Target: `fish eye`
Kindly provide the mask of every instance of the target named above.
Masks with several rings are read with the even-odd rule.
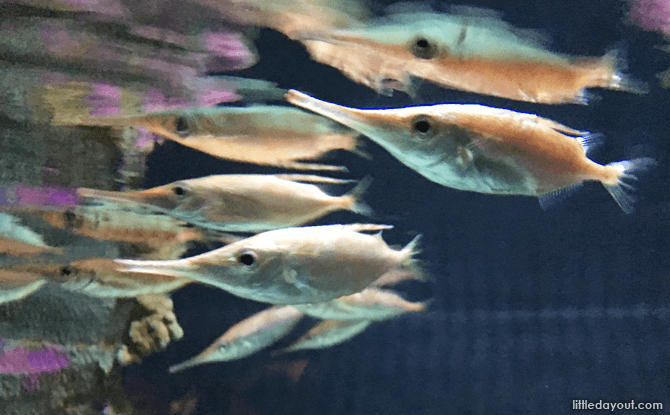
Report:
[[[423,138],[428,137],[433,132],[434,128],[431,121],[429,117],[422,115],[415,118],[412,123],[412,128],[414,132],[416,132],[418,137]]]
[[[69,276],[75,273],[73,267],[72,267],[68,265],[61,267],[60,274],[62,276]]]
[[[171,189],[173,193],[177,196],[181,198],[186,196],[188,194],[188,190],[187,187],[181,184],[175,184]]]
[[[257,261],[257,255],[253,251],[246,249],[240,253],[238,257],[238,261],[243,265],[248,267],[254,265]]]
[[[176,132],[180,135],[184,135],[188,133],[189,128],[189,124],[185,116],[178,116],[176,120],[175,121],[175,128]]]
[[[67,228],[70,228],[75,227],[76,215],[72,210],[68,210],[64,212],[64,221],[66,225]]]
[[[414,56],[421,59],[426,59],[426,60],[434,58],[437,54],[437,48],[435,44],[424,37],[420,37],[413,40],[410,46],[411,51]]]

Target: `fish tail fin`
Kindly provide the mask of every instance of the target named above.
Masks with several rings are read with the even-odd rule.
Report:
[[[362,200],[362,196],[369,187],[373,180],[371,176],[366,176],[349,192],[341,197],[346,202],[347,209],[355,213],[367,216],[372,216],[374,213],[371,207]]]
[[[420,261],[414,257],[421,252],[420,241],[423,235],[419,234],[402,249],[400,253],[403,253],[404,257],[403,261],[399,265],[399,267],[410,270],[415,274],[415,279],[420,281],[424,281],[426,277],[423,270],[420,266]]]
[[[620,42],[609,50],[600,60],[600,64],[602,68],[609,68],[610,74],[604,85],[600,85],[605,88],[639,94],[647,94],[649,91],[649,86],[644,82],[637,80],[631,78],[623,73],[627,68],[625,45]]]
[[[360,157],[361,157],[371,161],[372,157],[366,150],[365,142],[361,138],[361,134],[357,134],[352,137],[353,145],[349,151],[353,153]]]
[[[627,160],[611,163],[605,167],[614,172],[614,179],[610,181],[602,181],[604,186],[624,212],[630,215],[634,210],[634,204],[637,198],[632,194],[634,191],[634,186],[626,182],[626,180],[631,181],[637,180],[637,174],[645,171],[657,164],[655,160],[651,158],[636,158],[638,159]]]

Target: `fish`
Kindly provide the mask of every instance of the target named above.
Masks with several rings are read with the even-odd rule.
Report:
[[[626,182],[636,179],[636,174],[653,166],[655,162],[652,158],[646,157],[600,165],[587,157],[587,150],[599,137],[536,115],[474,104],[445,104],[374,110],[355,109],[322,101],[291,89],[286,96],[288,102],[331,118],[359,131],[384,148],[402,163],[432,181],[454,189],[500,195],[519,195],[551,198],[550,194],[578,185],[585,181],[600,181],[625,213],[633,212],[635,199],[632,185]]]
[[[39,276],[30,273],[13,271],[4,269],[0,269],[0,304],[12,301],[20,300],[28,296],[43,287],[48,282]]]
[[[187,227],[185,222],[166,215],[151,214],[147,212],[120,209],[113,205],[103,205],[91,206],[82,205],[64,209],[31,209],[31,211],[55,228],[66,230],[78,235],[97,239],[157,246],[174,243],[182,243],[190,241],[203,241],[207,236],[198,230]]]
[[[202,364],[235,360],[249,356],[272,344],[289,333],[298,323],[305,314],[290,306],[276,306],[255,314],[234,325],[198,355],[179,364],[170,367],[168,372],[173,373]]]
[[[193,279],[201,283],[219,288],[239,297],[267,303],[285,305],[322,302],[361,291],[391,269],[410,264],[415,261],[414,257],[418,252],[419,235],[401,250],[392,250],[379,234],[369,235],[361,232],[388,229],[389,225],[349,224],[286,228],[264,232],[207,253],[183,259],[166,261],[146,261],[117,259],[118,263],[126,266],[126,272],[159,274]]]
[[[361,292],[322,303],[304,304],[296,304],[294,307],[311,317],[327,320],[362,320],[383,321],[410,312],[425,312],[427,303],[423,302],[409,302],[392,291],[375,288],[366,288]]]
[[[318,349],[322,349],[334,346],[345,342],[361,333],[371,325],[373,321],[367,320],[324,320],[283,350],[282,352],[286,353],[301,350]]]
[[[301,170],[346,171],[345,167],[305,163],[297,160],[315,159],[330,151],[342,149],[353,152],[364,157],[368,157],[359,146],[358,133],[326,118],[294,108],[268,105],[256,105],[249,107],[209,107],[170,111],[150,112],[140,116],[116,117],[92,116],[82,121],[82,125],[118,127],[142,127],[153,133],[183,145],[222,159]]]
[[[413,91],[412,78],[419,78],[449,88],[510,99],[544,104],[587,103],[585,89],[597,87],[639,93],[648,92],[645,84],[627,78],[619,70],[622,60],[615,50],[600,57],[572,57],[552,52],[543,45],[536,31],[517,29],[501,20],[493,11],[472,9],[469,13],[444,14],[432,12],[409,12],[397,13],[381,19],[368,21],[365,27],[309,31],[293,36],[303,43],[314,60],[337,68],[354,81],[369,87],[382,94],[389,95],[395,90],[409,93]]]
[[[273,29],[282,33],[290,38],[305,30],[323,30],[327,28],[333,28],[358,26],[370,14],[365,2],[357,0],[338,0],[334,1],[324,0],[283,0],[279,1],[255,0],[194,0],[198,2],[218,9],[226,20],[242,24],[251,25]]]
[[[231,175],[216,175],[188,180],[184,180],[142,191],[127,192],[104,191],[92,189],[79,189],[78,193],[82,198],[106,202],[134,204],[204,228],[230,232],[244,232],[253,233],[280,228],[302,225],[341,209],[369,215],[372,210],[361,200],[361,196],[372,181],[369,177],[362,180],[355,188],[345,195],[335,197],[325,193],[315,185],[297,181],[332,182],[330,178],[307,175],[271,175],[233,174]],[[141,225],[127,226],[132,229],[142,229]]]
[[[377,280],[372,283],[370,287],[382,287],[393,286],[403,281],[426,281],[426,276],[421,269],[414,264],[410,267],[399,267],[391,270],[384,274]]]
[[[94,82],[83,77],[76,77],[46,72],[40,79],[41,83],[32,89],[29,102],[34,113],[40,121],[61,125],[74,126],[91,124],[90,117],[123,117],[141,116],[148,113],[183,110],[195,107],[208,107],[223,103],[242,101],[246,104],[271,100],[282,100],[287,90],[278,88],[276,84],[267,81],[230,76],[211,76],[194,78],[188,81],[180,95],[166,96],[161,90],[139,83],[127,85],[123,83],[106,81]],[[104,125],[100,118],[96,118],[98,125]]]
[[[49,246],[45,241],[43,235],[39,234],[33,230],[21,224],[20,219],[7,213],[0,213],[0,254],[5,254],[13,256],[34,255],[45,253],[63,254],[62,248]]]
[[[127,298],[150,294],[162,294],[172,292],[194,281],[184,278],[174,277],[158,274],[138,273],[129,273],[124,271],[124,266],[117,263],[112,259],[102,258],[94,258],[90,259],[79,260],[58,264],[48,264],[34,263],[17,265],[0,270],[0,280],[5,274],[22,275],[35,280],[59,285],[64,290],[75,292],[98,298]]]

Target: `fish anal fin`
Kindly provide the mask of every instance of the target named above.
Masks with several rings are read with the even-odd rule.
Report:
[[[362,200],[362,196],[369,187],[373,180],[371,176],[366,176],[349,192],[341,197],[342,201],[344,199],[348,209],[355,213],[367,216],[372,216],[374,213],[371,207]]]
[[[347,168],[343,166],[337,166],[320,164],[310,163],[305,163],[297,161],[281,161],[283,162],[272,163],[271,165],[278,167],[287,169],[302,170],[324,171],[343,172],[348,172]]]
[[[315,175],[301,174],[278,174],[274,176],[280,179],[285,180],[296,182],[313,183],[338,184],[344,184],[352,182],[356,180],[348,179],[340,179],[334,178]]]
[[[542,209],[546,210],[553,206],[555,206],[565,200],[577,191],[583,184],[582,182],[576,184],[545,194],[539,197],[539,202]]]

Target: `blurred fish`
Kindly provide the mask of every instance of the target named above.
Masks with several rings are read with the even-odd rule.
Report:
[[[655,164],[649,157],[617,162],[604,166],[587,159],[586,152],[598,137],[568,127],[536,115],[477,105],[451,104],[376,110],[359,110],[325,102],[291,89],[286,97],[289,102],[333,119],[359,131],[383,147],[404,164],[434,182],[457,189],[491,194],[541,196],[589,181],[600,181],[619,205],[627,214],[633,211],[634,198],[631,194],[632,186],[624,181],[635,179],[634,173]]]
[[[535,32],[517,29],[504,22],[492,11],[468,8],[468,12],[461,14],[417,13],[398,13],[383,19],[371,21],[363,28],[307,32],[295,35],[306,47],[314,60],[336,67],[351,79],[386,95],[395,90],[411,93],[411,77],[425,79],[450,88],[511,99],[548,104],[573,103],[586,104],[585,88],[599,87],[638,93],[646,92],[646,86],[626,79],[617,69],[620,63],[615,52],[600,58],[570,57],[551,52],[543,46]]]
[[[88,238],[104,241],[110,241],[131,244],[140,256],[147,259],[172,259],[177,258],[187,251],[192,241],[207,242],[218,241],[220,236],[213,232],[205,232],[189,227],[187,223],[171,217],[146,211],[133,211],[121,209],[117,206],[103,205],[83,205],[67,207],[29,206],[7,211],[23,220],[31,219],[39,228],[39,232],[53,234],[55,230],[60,230],[63,234],[80,236],[83,243]]]
[[[392,286],[403,281],[426,281],[426,276],[417,266],[412,266],[410,267],[401,267],[395,268],[385,273],[377,280],[372,283],[370,287],[375,287]]]
[[[0,254],[6,254],[14,256],[33,255],[43,253],[54,253],[58,254],[62,253],[62,248],[48,246],[45,242],[43,236],[37,233],[33,230],[21,224],[19,219],[14,216],[4,213],[0,213]]]
[[[175,111],[197,107],[208,107],[223,103],[242,101],[246,103],[259,102],[270,100],[282,100],[286,90],[279,88],[273,83],[267,81],[229,76],[215,76],[194,78],[185,82],[183,92],[178,96],[167,96],[160,90],[140,83],[117,85],[105,81],[93,82],[81,77],[74,77],[45,72],[41,78],[41,84],[33,89],[29,102],[39,121],[61,125],[91,125],[90,117],[103,117],[110,116],[119,117],[142,116],[148,113],[164,111]],[[94,125],[107,125],[98,119]]]
[[[142,127],[153,133],[208,154],[225,159],[294,169],[344,171],[344,167],[302,163],[296,160],[317,158],[330,151],[341,149],[354,152],[364,157],[362,150],[358,149],[357,133],[326,118],[288,107],[259,105],[244,108],[232,107],[199,108],[187,110],[158,112],[135,117],[91,117],[83,124],[90,125],[121,127]]]
[[[17,183],[10,186],[4,187],[0,187],[0,210],[10,209],[14,207],[39,206],[47,206],[51,207],[64,206],[75,206],[79,204],[81,199],[77,194],[77,188],[70,188],[47,186],[29,186],[21,183]]]
[[[31,294],[41,288],[47,281],[38,275],[24,272],[18,272],[2,269],[0,269],[0,304],[21,299]]]
[[[274,307],[260,312],[236,324],[228,330],[219,338],[198,355],[184,362],[170,367],[169,372],[174,373],[201,364],[234,360],[246,357],[272,344],[290,332],[303,317],[303,313],[290,306]]]
[[[367,320],[382,321],[410,312],[422,312],[426,310],[426,302],[413,303],[405,300],[394,292],[377,288],[367,288],[361,292],[322,303],[304,304],[297,304],[293,306],[309,316],[321,319],[340,320]]]
[[[207,253],[184,259],[168,261],[147,261],[117,260],[119,264],[128,265],[127,272],[161,274],[178,277],[185,277],[220,288],[240,297],[275,304],[293,304],[321,302],[361,291],[391,269],[412,263],[418,250],[418,236],[402,250],[393,250],[385,243],[380,234],[368,235],[360,232],[386,229],[386,225],[350,224],[281,229],[265,232]]]
[[[167,216],[117,209],[108,205],[101,205],[97,206],[78,206],[63,210],[31,210],[55,228],[64,229],[79,235],[91,238],[150,245],[160,245],[177,242],[181,243],[205,239],[205,235],[197,230],[186,227],[183,221]]]
[[[364,331],[373,322],[368,320],[325,320],[314,327],[289,346],[282,351],[285,352],[291,352],[299,350],[320,349],[331,347],[345,342]]]
[[[320,30],[343,27],[359,26],[363,20],[367,18],[369,12],[364,1],[356,0],[278,0],[193,0],[218,9],[228,21],[274,29],[291,38],[296,34],[306,30]]]
[[[185,180],[143,191],[126,192],[101,191],[93,189],[79,189],[79,195],[84,198],[124,204],[138,205],[144,209],[148,208],[202,227],[223,231],[246,232],[258,232],[285,227],[298,226],[314,220],[332,212],[343,209],[363,214],[369,214],[371,209],[359,199],[371,182],[370,178],[364,179],[350,192],[339,197],[330,196],[314,185],[299,182],[294,180],[318,182],[333,180],[317,176],[297,175],[282,176],[268,175],[217,175],[195,179]],[[141,229],[142,225],[130,225],[126,228]]]
[[[162,294],[176,290],[194,281],[184,278],[172,277],[160,274],[136,273],[129,273],[125,271],[125,267],[111,259],[99,258],[74,261],[64,264],[41,264],[37,263],[17,265],[0,270],[0,278],[9,274],[26,276],[26,278],[58,284],[62,289],[87,295],[93,297],[103,298],[110,297],[114,298],[131,297],[149,294]]]

